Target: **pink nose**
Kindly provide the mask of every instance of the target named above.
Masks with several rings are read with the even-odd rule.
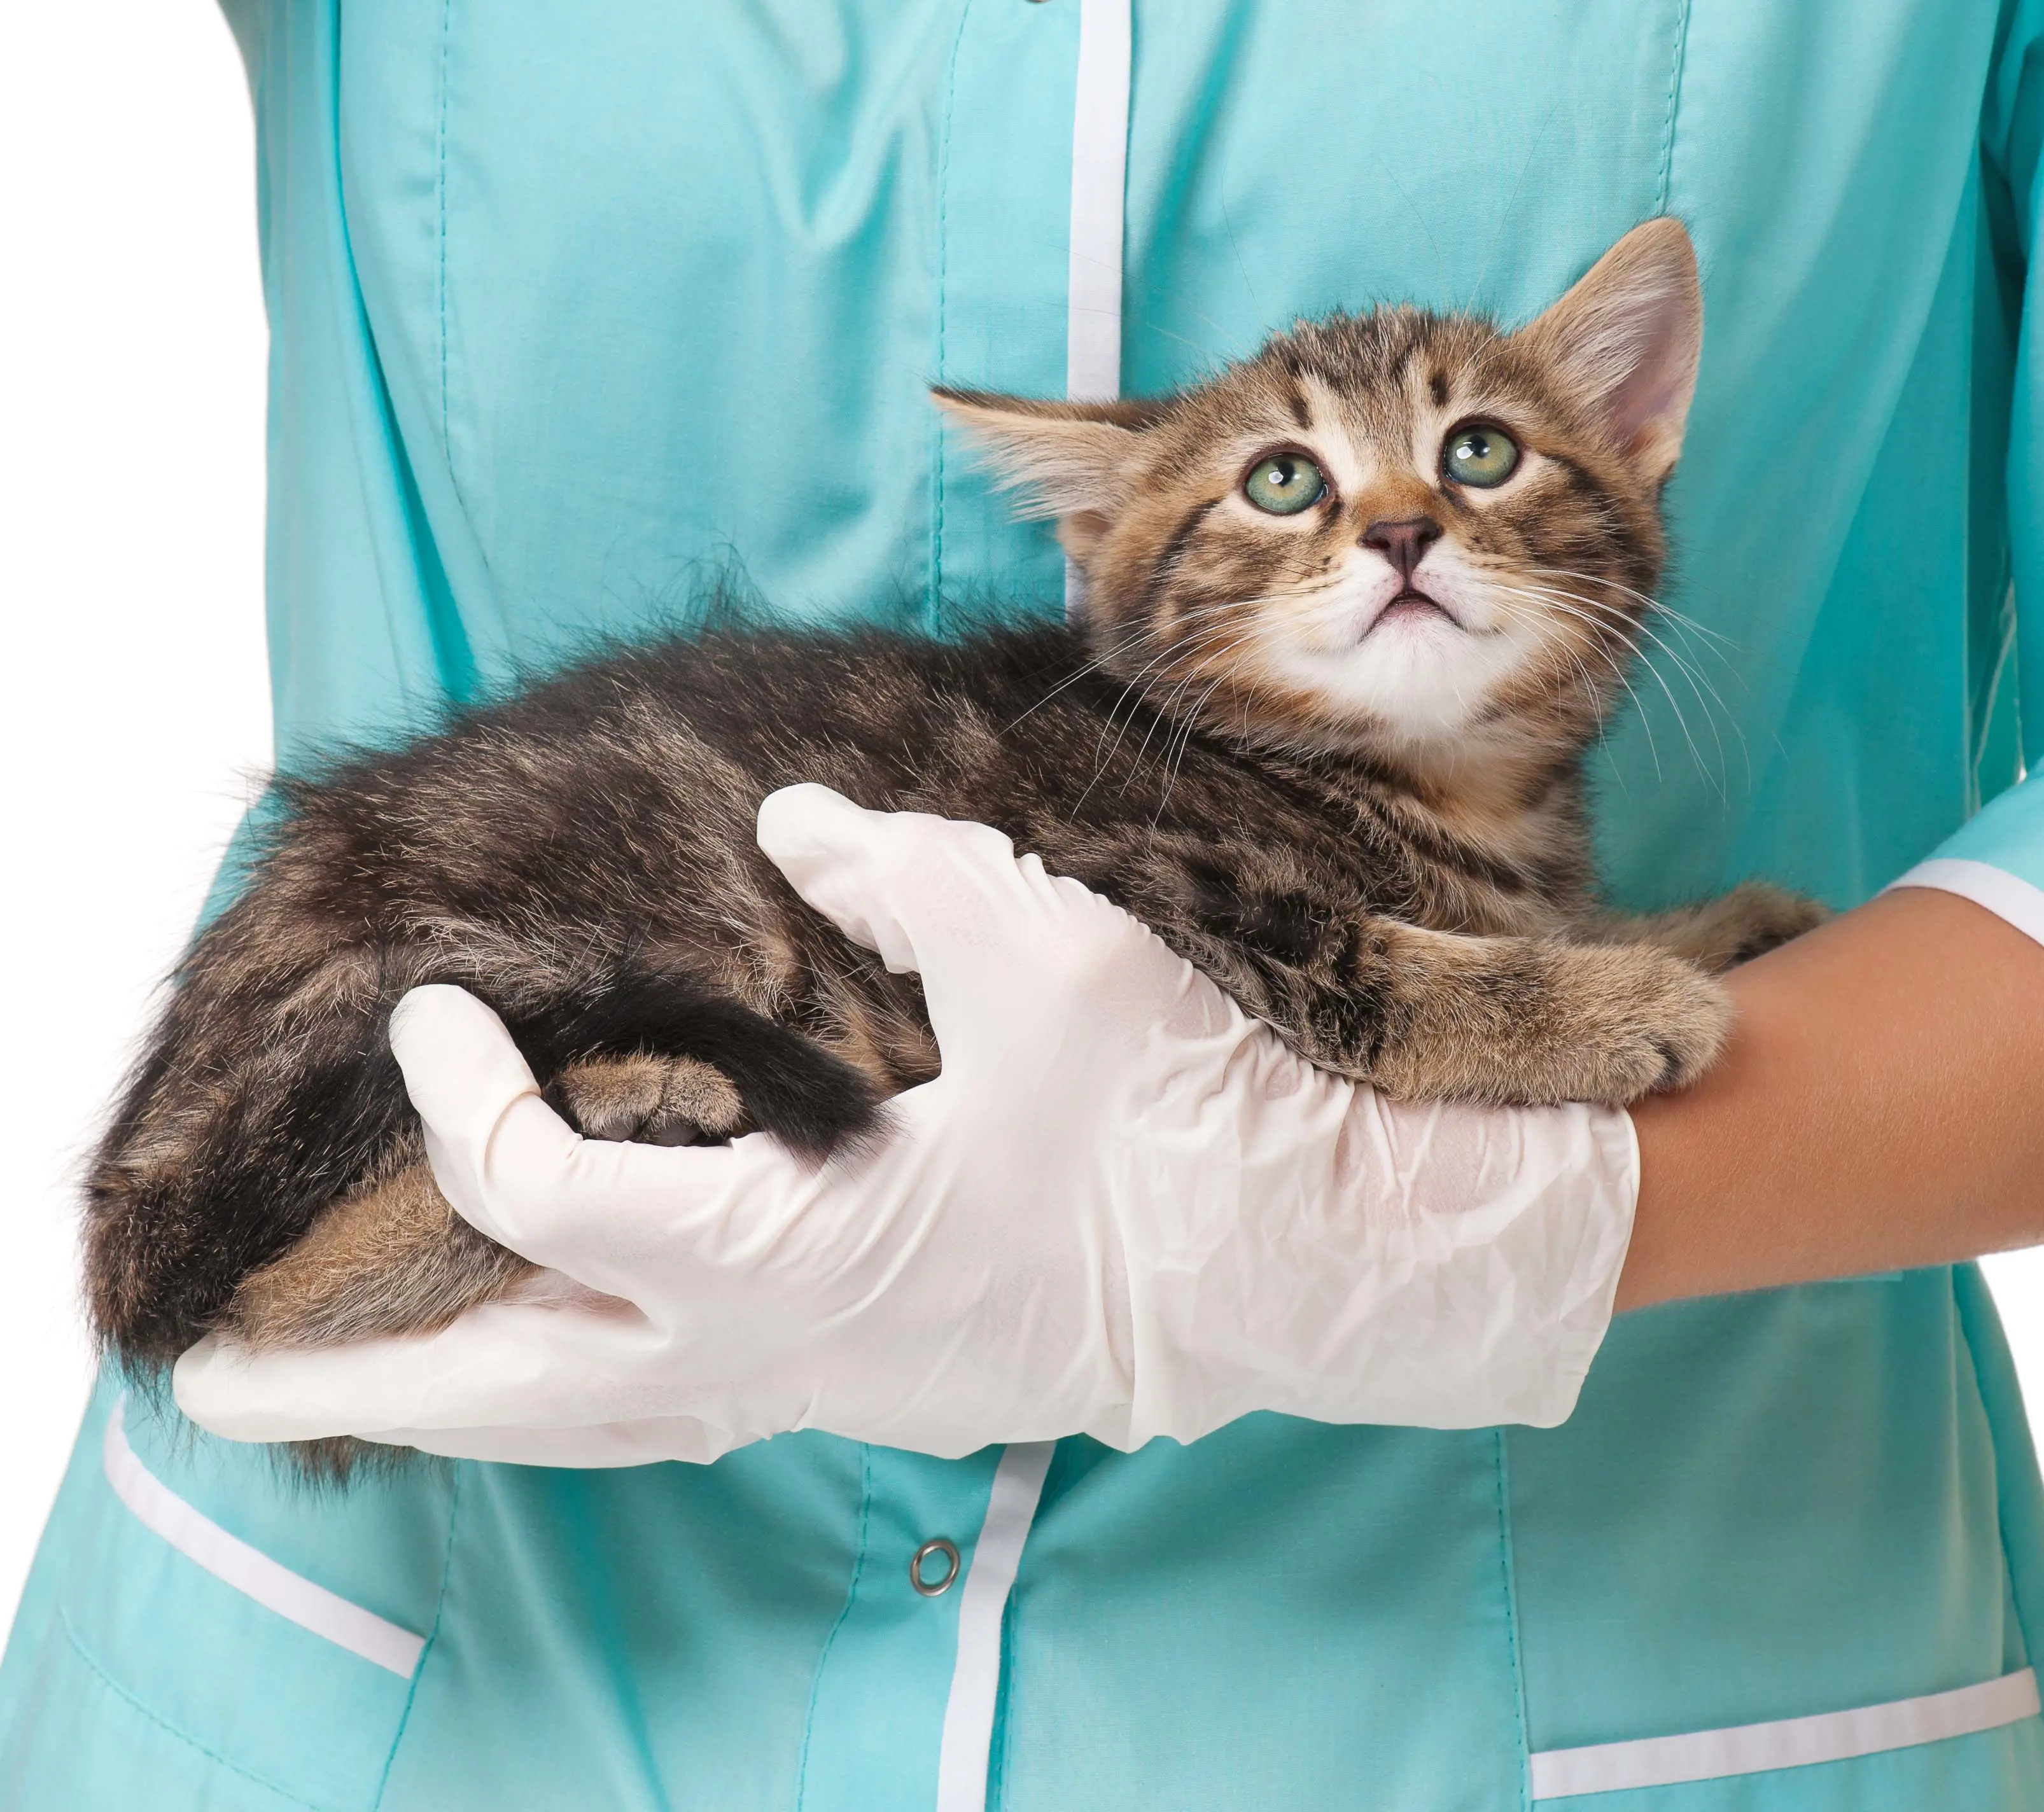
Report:
[[[1429,548],[1443,536],[1443,528],[1430,516],[1422,516],[1400,520],[1380,520],[1371,522],[1362,537],[1362,545],[1381,553],[1397,570],[1402,580],[1408,580]]]

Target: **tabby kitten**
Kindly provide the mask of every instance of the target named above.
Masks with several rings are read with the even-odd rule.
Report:
[[[392,1006],[419,983],[459,982],[501,1014],[558,1109],[590,1137],[676,1144],[764,1129],[817,1160],[874,1123],[877,1103],[939,1067],[920,993],[806,909],[754,844],[755,808],[778,786],[820,780],[864,804],[982,820],[1128,908],[1312,1061],[1404,1096],[1619,1103],[1696,1077],[1720,1049],[1729,1008],[1712,974],[1806,927],[1815,908],[1762,886],[1652,919],[1618,918],[1593,898],[1580,767],[1636,644],[1665,553],[1657,500],[1677,456],[1700,345],[1700,294],[1685,231],[1661,219],[1629,233],[1552,309],[1520,332],[1402,307],[1299,324],[1245,362],[1166,400],[1086,405],[937,392],[1058,530],[1084,578],[1084,626],[989,629],[948,643],[879,633],[714,633],[614,656],[466,716],[414,746],[279,785],[284,811],[246,890],[192,948],[90,1173],[90,1302],[98,1331],[131,1365],[159,1366],[212,1329],[259,1346],[427,1328],[521,1284],[531,1269],[452,1215],[433,1185],[386,1035]]]

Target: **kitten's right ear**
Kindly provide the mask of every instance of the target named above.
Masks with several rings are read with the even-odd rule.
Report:
[[[1627,232],[1557,303],[1514,336],[1554,373],[1622,452],[1638,462],[1656,485],[1667,478],[1679,455],[1696,376],[1702,336],[1702,302],[1695,254],[1689,234],[1679,221],[1662,216]]]
[[[1083,563],[1126,497],[1143,428],[1155,418],[1155,405],[1124,401],[1087,403],[1031,399],[936,386],[932,397],[977,443],[1004,487],[1024,492],[1024,515],[1058,519],[1059,539],[1072,557]]]

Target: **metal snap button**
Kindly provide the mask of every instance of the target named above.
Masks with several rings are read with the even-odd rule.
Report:
[[[958,1576],[961,1564],[959,1549],[948,1539],[939,1538],[925,1541],[916,1552],[910,1562],[909,1570],[912,1586],[918,1594],[928,1598],[938,1597],[948,1590]],[[936,1556],[943,1557],[945,1568],[940,1577],[932,1579],[925,1572],[925,1562]]]

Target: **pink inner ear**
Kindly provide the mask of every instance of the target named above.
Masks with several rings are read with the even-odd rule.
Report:
[[[1637,301],[1637,312],[1623,337],[1631,342],[1629,374],[1604,396],[1604,408],[1614,440],[1632,455],[1644,456],[1664,447],[1669,464],[1679,444],[1694,374],[1692,355],[1686,331],[1686,310],[1680,296],[1662,294]]]
[[[1612,399],[1612,419],[1621,443],[1633,453],[1642,451],[1642,443],[1658,429],[1681,399],[1680,380],[1662,366],[1640,371],[1625,383]]]
[[[1108,515],[1096,510],[1082,510],[1066,513],[1059,517],[1057,532],[1059,542],[1073,559],[1083,562],[1089,557],[1110,525]]]

